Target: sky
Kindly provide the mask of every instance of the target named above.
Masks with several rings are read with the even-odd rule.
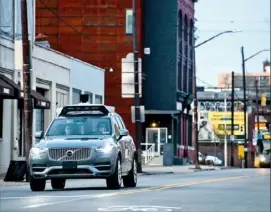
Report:
[[[270,49],[270,0],[199,0],[195,5],[195,18],[197,19],[195,26],[197,29],[196,34],[197,38],[196,45],[221,32],[228,30],[243,30],[239,33],[229,34],[225,34],[201,46],[196,49],[197,86],[204,86],[208,87],[213,86],[217,86],[217,77],[218,73],[229,73],[233,71],[237,73],[242,71],[241,60],[241,47],[244,46],[245,59],[259,51],[265,49]],[[263,61],[270,58],[270,52],[264,52],[246,62],[246,72],[263,72]]]

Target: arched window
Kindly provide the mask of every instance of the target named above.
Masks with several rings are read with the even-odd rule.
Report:
[[[187,15],[185,15],[184,22],[184,56],[183,63],[184,61],[183,68],[183,91],[187,93],[187,79],[188,81],[187,77],[188,69],[187,71],[188,63],[188,20]]]
[[[194,24],[192,19],[191,18],[189,25],[189,68],[188,72],[189,76],[189,93],[192,94],[193,92],[193,80],[194,72],[193,74],[194,60]]]
[[[182,91],[182,69],[183,69],[182,65],[183,55],[182,57],[183,41],[182,43],[183,35],[183,21],[182,12],[183,11],[179,10],[178,19],[178,90]]]

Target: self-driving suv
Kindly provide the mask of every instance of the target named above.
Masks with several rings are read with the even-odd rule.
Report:
[[[83,103],[77,105],[67,106],[63,107],[60,112],[50,125],[45,133],[41,132],[36,132],[35,137],[41,141],[31,148],[29,158],[30,179],[29,179],[31,191],[44,191],[47,180],[51,179],[51,185],[53,189],[64,189],[66,180],[69,179],[80,179],[84,178],[101,179],[106,179],[108,189],[119,189],[123,183],[125,187],[135,187],[137,183],[136,148],[133,140],[122,119],[118,114],[114,112],[114,107]]]

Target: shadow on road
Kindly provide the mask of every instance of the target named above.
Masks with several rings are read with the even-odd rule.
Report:
[[[70,191],[116,191],[133,190],[144,189],[151,188],[151,186],[137,186],[139,187],[131,188],[126,188],[122,187],[121,189],[109,189],[106,187],[79,187],[67,188],[58,190],[52,189],[47,189],[43,192],[53,192]]]

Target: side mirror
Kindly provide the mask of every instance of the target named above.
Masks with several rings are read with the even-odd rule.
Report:
[[[43,136],[43,131],[37,131],[39,132],[35,132],[35,138],[37,139],[41,139]]]
[[[129,131],[127,129],[123,129],[121,130],[120,131],[120,135],[121,137],[126,136],[130,135],[129,134]]]

